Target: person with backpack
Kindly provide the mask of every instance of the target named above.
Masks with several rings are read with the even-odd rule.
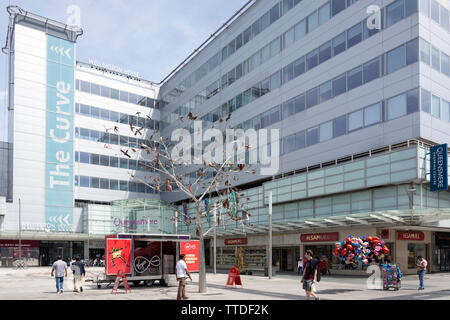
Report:
[[[320,272],[318,272],[319,266],[319,259],[313,259],[313,254],[311,250],[307,250],[305,256],[303,268],[304,269],[303,274],[301,281],[306,294],[307,300],[311,300],[311,295],[315,300],[319,300],[319,299],[314,292],[314,288],[316,283],[320,281]]]

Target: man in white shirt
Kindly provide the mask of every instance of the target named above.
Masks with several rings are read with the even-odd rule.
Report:
[[[180,260],[177,262],[176,267],[177,279],[179,282],[179,286],[178,291],[177,300],[188,299],[185,292],[186,283],[186,279],[188,276],[192,282],[191,274],[187,271],[187,266],[185,262],[185,256],[186,255],[182,254],[180,256]]]

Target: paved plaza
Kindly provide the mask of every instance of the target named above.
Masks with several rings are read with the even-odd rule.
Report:
[[[50,277],[51,267],[40,267],[23,270],[7,269],[0,269],[0,300],[16,300],[20,299],[31,300],[174,300],[176,297],[177,287],[164,287],[157,284],[151,287],[140,286],[136,287],[130,284],[132,292],[126,294],[122,286],[119,289],[117,295],[111,294],[112,286],[98,289],[94,283],[86,281],[84,293],[73,293],[73,278],[70,274],[64,281],[64,293],[60,295],[56,294],[55,279]],[[324,300],[410,300],[450,300],[450,273],[428,274],[425,279],[426,290],[418,292],[418,281],[417,276],[407,276],[403,278],[401,291],[368,290],[365,277],[331,276],[323,277],[318,286],[318,295]],[[269,280],[267,277],[257,276],[242,276],[243,288],[225,288],[227,274],[215,274],[207,274],[208,290],[205,294],[198,294],[198,275],[193,273],[193,282],[188,281],[187,292],[190,300],[305,300],[305,294],[300,288],[299,277],[293,274],[286,274],[278,275]],[[104,268],[87,268],[87,278],[90,279],[103,272]]]

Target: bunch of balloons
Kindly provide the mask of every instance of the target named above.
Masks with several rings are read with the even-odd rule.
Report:
[[[383,259],[384,255],[389,254],[389,250],[385,244],[385,242],[377,237],[373,237],[371,236],[358,238],[350,236],[344,240],[335,244],[334,255],[340,258],[340,259],[343,264],[347,260],[351,262],[357,262],[361,261],[364,265],[369,263],[369,257],[373,256],[379,259]]]

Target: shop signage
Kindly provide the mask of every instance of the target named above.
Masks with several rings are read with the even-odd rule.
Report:
[[[300,238],[301,242],[323,242],[338,241],[339,239],[339,235],[338,231],[333,233],[324,233],[306,234],[302,234]]]
[[[435,146],[430,148],[430,191],[439,191],[448,189],[448,145],[446,144]]]
[[[0,248],[17,247],[18,249],[19,245],[19,240],[0,240]],[[40,243],[41,242],[32,240],[33,241],[27,240],[21,240],[21,247],[26,248],[38,248],[40,247]]]
[[[399,231],[398,234],[398,240],[410,240],[423,241],[425,237],[424,233],[419,231]]]
[[[107,254],[106,269],[106,275],[117,275],[118,272],[121,271],[126,274],[131,274],[131,239],[119,239],[108,238],[106,241],[106,250]]]
[[[233,239],[225,239],[225,245],[246,245],[247,243],[247,238],[237,238]]]
[[[74,43],[53,36],[47,35],[47,69],[46,98],[46,120],[45,124],[46,136],[45,154],[46,158],[46,203],[46,223],[51,225],[51,231],[67,231],[72,229],[73,221],[73,182],[74,128],[74,58],[75,48]]]
[[[200,245],[200,241],[196,240],[198,241],[180,242],[180,253],[185,255],[185,261],[189,272],[197,272],[199,271],[199,267]]]

